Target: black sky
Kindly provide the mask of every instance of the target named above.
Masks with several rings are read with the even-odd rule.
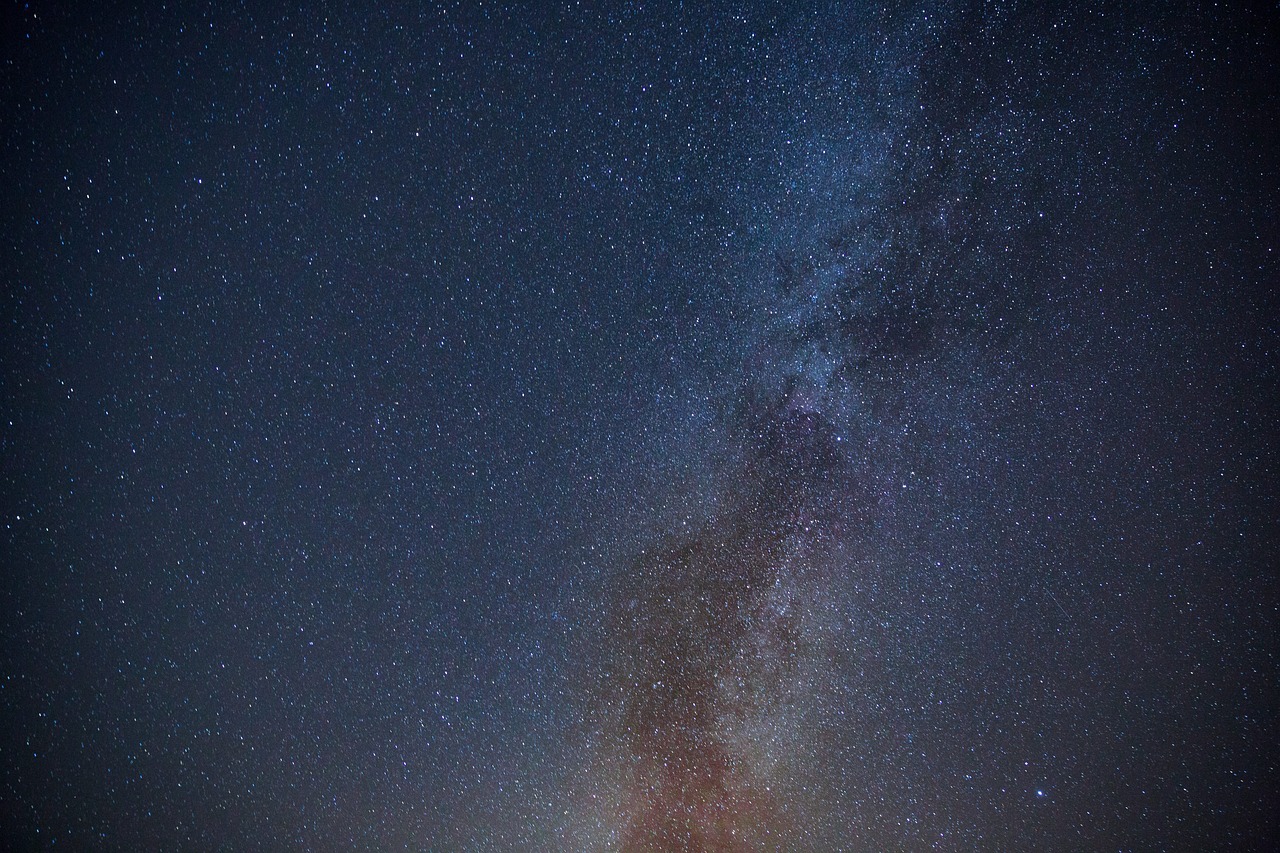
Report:
[[[385,9],[265,4],[72,5],[7,3],[0,29],[0,271],[0,556],[0,834],[11,849],[813,850],[1266,850],[1278,843],[1276,408],[1280,145],[1277,12],[1208,4],[987,4],[439,5]]]

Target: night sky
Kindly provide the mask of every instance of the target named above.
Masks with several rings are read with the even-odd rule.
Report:
[[[399,4],[391,12],[342,5],[5,3],[0,36],[0,846],[16,849],[559,851],[1260,850],[1280,848],[1280,458],[1275,437],[1280,398],[1280,12],[1219,4],[909,4]]]

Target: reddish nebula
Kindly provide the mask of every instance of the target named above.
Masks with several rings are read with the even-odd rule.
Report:
[[[825,423],[811,415],[778,413],[749,458],[734,507],[693,535],[674,538],[641,554],[613,587],[610,628],[614,662],[611,705],[616,708],[621,764],[630,770],[622,799],[621,851],[729,851],[774,848],[794,830],[795,811],[782,795],[787,785],[773,774],[794,742],[794,709],[806,665],[816,660],[819,641],[809,624],[822,574],[820,552],[824,526],[814,515],[815,477],[830,480],[839,459],[826,451]]]
[[[721,537],[703,537],[642,556],[628,582],[616,632],[623,684],[622,743],[639,774],[622,847],[623,851],[724,851],[754,848],[756,836],[778,825],[783,813],[755,766],[726,735],[734,721],[756,713],[776,696],[795,661],[800,640],[793,616],[771,613],[765,592],[777,583],[782,543],[776,532],[738,524]]]
[[[734,524],[722,538],[703,537],[642,556],[632,577],[618,637],[626,672],[622,742],[639,769],[639,791],[632,796],[633,811],[622,850],[740,850],[759,830],[778,821],[778,810],[764,782],[723,737],[727,722],[756,709],[743,704],[767,701],[784,674],[775,661],[795,660],[795,627],[764,614],[763,591],[773,584],[778,553],[777,536],[765,531]],[[769,662],[748,660],[755,651]]]

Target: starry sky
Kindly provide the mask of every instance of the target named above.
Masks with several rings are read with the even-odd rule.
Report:
[[[5,3],[0,31],[0,578],[0,832],[11,849],[560,851],[1263,850],[1280,843],[1280,666],[1276,417],[1280,320],[1280,14],[1227,3],[924,3],[868,3],[202,4]]]

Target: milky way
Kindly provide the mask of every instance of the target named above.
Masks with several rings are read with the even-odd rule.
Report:
[[[1276,11],[1190,3],[781,4],[453,3],[272,7],[177,3],[8,4],[0,30],[0,235],[0,831],[13,849],[569,851],[1275,850],[1280,586],[1276,582],[1280,97]]]
[[[977,139],[959,140],[931,125],[939,108],[908,86],[889,126],[866,128],[864,138],[829,145],[823,168],[802,191],[820,197],[830,190],[858,201],[820,199],[800,244],[756,246],[744,265],[764,283],[765,298],[748,307],[740,382],[726,397],[719,426],[734,449],[721,463],[719,508],[710,519],[661,537],[613,575],[605,619],[610,651],[602,705],[606,708],[589,786],[616,791],[597,820],[611,829],[603,836],[623,851],[807,849],[824,795],[821,770],[832,755],[823,730],[836,725],[834,707],[862,662],[849,644],[869,615],[851,596],[876,529],[890,520],[904,456],[924,421],[947,418],[954,428],[962,419],[956,409],[939,410],[938,397],[970,396],[997,325],[991,313],[1016,309],[999,290],[1019,287],[1023,279],[983,253],[999,243],[1002,224],[974,222],[985,199],[975,184]],[[1001,197],[1000,211],[1024,205],[1018,192]]]

